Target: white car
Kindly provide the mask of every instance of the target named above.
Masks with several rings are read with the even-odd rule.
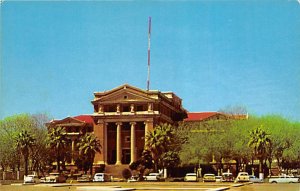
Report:
[[[131,176],[128,180],[128,182],[135,182],[139,181],[139,176],[135,175],[137,176]]]
[[[184,181],[198,181],[197,174],[195,173],[187,173],[184,178]]]
[[[222,176],[215,176],[216,182],[221,182]]]
[[[144,175],[144,180],[149,181],[158,181],[162,179],[162,177],[160,173],[150,173],[149,175],[145,176]]]
[[[203,182],[216,182],[216,178],[215,174],[209,173],[205,173],[207,174],[204,174],[203,178]]]
[[[236,177],[236,182],[249,182],[250,178],[248,173],[246,172],[239,172],[237,178]]]
[[[260,179],[253,175],[249,175],[249,181],[255,183],[261,183],[265,181],[262,179]]]
[[[94,175],[93,182],[102,182],[111,181],[111,176],[105,173],[97,173]]]
[[[40,182],[38,176],[36,175],[26,175],[28,176],[24,175],[24,184],[29,183],[39,183]]]
[[[63,174],[57,173],[50,173],[49,176],[43,177],[40,179],[41,184],[42,183],[61,183],[66,182],[66,178]]]
[[[299,182],[299,178],[290,176],[288,175],[282,175],[282,176],[270,178],[269,181],[269,183],[297,183]]]

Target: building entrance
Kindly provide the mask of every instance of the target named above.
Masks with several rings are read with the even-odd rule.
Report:
[[[130,149],[123,149],[122,152],[122,164],[130,164],[130,158],[131,160],[130,155],[131,157],[130,153]]]

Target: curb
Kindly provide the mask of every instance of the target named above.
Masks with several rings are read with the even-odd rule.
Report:
[[[222,187],[220,188],[216,188],[210,189],[207,191],[219,191],[228,190],[231,188],[227,187]]]
[[[77,187],[77,190],[86,191],[84,190],[100,191],[126,191],[137,190],[134,188],[127,188],[115,187],[97,186],[94,186],[90,187]]]
[[[196,187],[179,187],[181,188],[176,187],[170,188],[154,187],[143,187],[139,188],[136,188],[136,190],[198,190],[213,191],[219,191],[231,189],[229,187],[225,187],[213,188],[206,188],[200,187],[202,188]]]

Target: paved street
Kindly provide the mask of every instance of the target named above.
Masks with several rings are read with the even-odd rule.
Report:
[[[231,188],[230,191],[300,191],[300,183],[290,184],[269,184],[265,183],[263,184],[256,184],[248,185],[241,187],[235,188]]]
[[[230,183],[228,184],[224,184],[212,183],[214,184],[206,183],[202,183],[170,182],[138,182],[134,183],[120,182],[116,182],[114,183],[98,183],[76,184],[62,184],[61,183],[62,187],[53,187],[45,185],[24,185],[20,184],[14,185],[0,185],[0,190],[3,191],[65,191],[69,191],[90,190],[97,191],[96,187],[100,188],[101,187],[112,188],[112,186],[126,189],[130,188],[141,191],[158,190],[178,191],[187,190],[210,191],[215,191],[222,190],[226,188],[231,191],[300,191],[300,183],[290,184],[270,184],[266,183],[262,184],[254,184],[246,185],[238,187],[233,186],[237,184]],[[114,190],[112,189],[105,189],[108,190]],[[83,188],[89,188],[87,189],[81,189]],[[94,187],[94,189],[91,188]]]

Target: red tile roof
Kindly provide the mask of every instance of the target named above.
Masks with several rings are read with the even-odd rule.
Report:
[[[78,116],[72,117],[78,120],[82,121],[89,124],[93,125],[94,122],[92,117],[89,115],[80,115]]]
[[[221,114],[217,112],[191,112],[186,114],[188,114],[188,116],[185,120],[184,118],[184,121],[201,121],[209,118],[218,114]]]

